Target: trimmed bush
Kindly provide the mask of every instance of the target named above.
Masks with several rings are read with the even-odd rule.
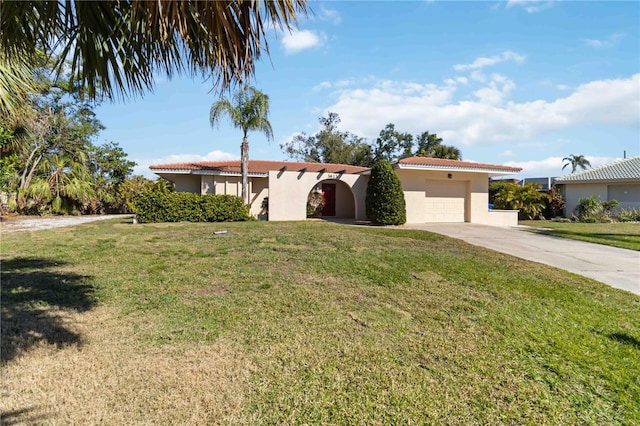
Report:
[[[371,170],[371,174],[366,193],[366,210],[367,218],[375,224],[384,225],[400,225],[406,223],[406,207],[404,195],[399,177],[396,174],[388,161],[378,161],[373,166]]]
[[[248,209],[243,203],[240,197],[228,195],[215,195],[209,194],[201,195],[193,193],[168,193],[156,191],[144,191],[136,196],[133,201],[138,221],[142,223],[177,222],[183,221],[194,222],[211,222],[242,221],[250,219]]]

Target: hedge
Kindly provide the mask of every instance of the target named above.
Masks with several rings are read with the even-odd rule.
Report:
[[[195,222],[210,222],[243,221],[250,219],[248,207],[244,205],[240,197],[229,195],[215,195],[209,194],[201,195],[193,193],[178,192],[166,193],[155,191],[146,191],[139,194],[134,198],[133,203],[138,222],[143,223],[178,222],[182,221]]]
[[[365,202],[367,218],[375,224],[384,225],[400,225],[406,223],[406,207],[404,195],[399,177],[393,170],[391,165],[387,160],[375,162],[371,170],[371,174],[367,189]]]

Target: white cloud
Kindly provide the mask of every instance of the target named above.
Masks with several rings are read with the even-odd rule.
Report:
[[[218,150],[214,150],[205,155],[195,154],[187,154],[169,155],[164,157],[149,159],[151,158],[131,158],[138,164],[134,168],[133,173],[142,175],[149,178],[153,178],[158,177],[149,168],[149,166],[163,164],[182,163],[208,161],[226,161],[239,159],[238,155]]]
[[[521,55],[511,51],[505,51],[498,55],[487,57],[479,57],[475,59],[472,63],[468,64],[458,64],[453,66],[454,70],[459,71],[470,71],[479,70],[486,67],[496,65],[496,64],[508,61],[513,61],[517,63],[522,63],[526,59],[526,55]]]
[[[609,48],[614,46],[620,38],[624,35],[619,33],[617,34],[613,34],[607,38],[603,40],[593,39],[583,39],[586,45],[597,49],[602,48]]]
[[[571,90],[571,87],[567,85],[561,84],[559,84],[555,87],[559,90],[566,91]]]
[[[515,155],[512,150],[505,150],[499,155],[502,156],[507,157],[511,157]]]
[[[570,168],[561,169],[566,162],[562,160],[563,156],[552,156],[540,160],[518,161],[510,161],[503,164],[507,166],[523,168],[522,170],[518,175],[522,177],[556,177],[565,175],[570,173]],[[597,167],[617,160],[617,158],[609,157],[601,157],[585,155],[588,161],[591,163],[592,167]]]
[[[497,74],[492,74],[491,81],[488,86],[482,88],[475,91],[474,94],[481,103],[492,105],[500,105],[506,96],[515,88],[515,84],[504,76]]]
[[[328,8],[321,4],[319,12],[317,16],[322,20],[331,22],[336,25],[340,24],[342,22],[342,18],[338,12],[338,11]]]
[[[293,54],[298,53],[304,50],[320,46],[324,44],[326,37],[324,33],[307,30],[294,30],[290,33],[285,33],[282,40],[282,45],[286,54]]]
[[[515,6],[519,6],[523,8],[526,12],[530,13],[534,13],[549,8],[553,6],[556,0],[508,0],[507,4],[507,8]]]
[[[333,81],[335,82],[328,81],[324,81],[313,87],[312,90],[315,91],[326,89],[338,88],[342,88],[347,87],[354,84],[354,80],[344,79],[343,80]]]
[[[412,133],[417,133],[426,130],[435,131],[451,144],[459,146],[467,146],[505,142],[515,143],[526,142],[533,138],[551,132],[588,125],[640,126],[640,73],[627,78],[595,81],[580,85],[566,96],[552,101],[536,100],[525,102],[504,101],[505,96],[516,86],[510,80],[494,75],[488,85],[475,91],[474,100],[453,101],[459,86],[449,78],[441,85],[412,83],[393,81],[380,81],[368,87],[348,88],[339,91],[336,102],[324,110],[338,113],[345,128],[361,136],[373,138],[386,123],[393,122],[399,128]]]

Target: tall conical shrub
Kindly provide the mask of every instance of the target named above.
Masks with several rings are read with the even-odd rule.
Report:
[[[366,210],[367,218],[375,224],[384,225],[400,225],[406,223],[406,206],[401,184],[400,180],[388,161],[384,160],[375,163],[372,168],[366,194]]]

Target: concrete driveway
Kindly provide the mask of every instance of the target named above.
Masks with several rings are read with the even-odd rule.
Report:
[[[523,228],[504,228],[464,223],[432,223],[428,224],[406,224],[408,228],[428,231],[463,240],[471,244],[484,247],[525,259],[549,265],[597,280],[616,288],[626,290],[640,295],[640,252],[585,242],[561,238],[524,231]]]

